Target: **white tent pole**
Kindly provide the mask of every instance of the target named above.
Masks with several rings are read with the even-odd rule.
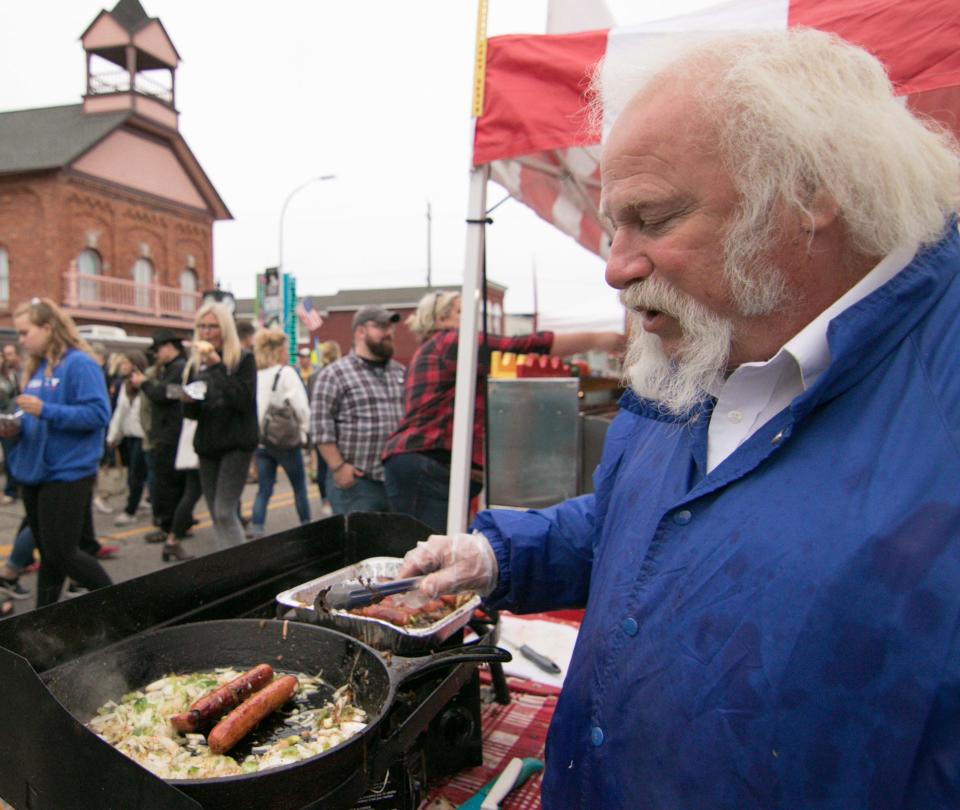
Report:
[[[489,165],[482,165],[471,168],[469,191],[467,240],[464,275],[461,296],[461,316],[456,381],[447,529],[448,534],[463,532],[467,529],[469,514],[469,495],[478,355],[478,312],[481,288],[484,239],[487,182],[489,175]]]

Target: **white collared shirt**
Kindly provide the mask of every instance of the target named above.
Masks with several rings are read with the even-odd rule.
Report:
[[[831,360],[827,339],[827,331],[830,321],[885,284],[909,264],[916,252],[917,245],[895,249],[849,290],[783,346],[770,361],[746,363],[738,367],[723,383],[710,419],[708,434],[707,471],[712,471],[745,441],[813,384],[829,365]]]

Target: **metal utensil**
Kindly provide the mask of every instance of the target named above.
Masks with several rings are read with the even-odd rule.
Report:
[[[393,580],[381,583],[373,583],[341,582],[318,595],[317,603],[329,610],[348,610],[369,605],[387,596],[417,589],[423,576],[409,578]]]
[[[372,581],[377,582],[396,579],[403,562],[401,557],[380,556],[369,558],[300,584],[277,595],[277,602],[280,607],[293,611],[299,620],[323,625],[352,636],[378,649],[404,656],[418,656],[433,652],[467,623],[480,603],[480,597],[475,595],[449,614],[428,625],[399,627],[379,618],[338,610],[331,611],[318,604],[320,592],[342,582]]]
[[[543,671],[552,675],[559,675],[562,671],[561,667],[549,657],[535,650],[528,645],[524,644],[518,644],[510,639],[501,634],[500,640],[517,649],[521,655]]]

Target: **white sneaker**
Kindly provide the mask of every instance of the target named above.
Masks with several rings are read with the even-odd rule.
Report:
[[[137,520],[137,517],[124,511],[119,514],[114,520],[114,526],[124,526],[133,523]]]
[[[103,514],[112,514],[114,510],[102,497],[96,496],[93,500],[93,505],[96,510]]]
[[[62,595],[66,598],[73,598],[88,593],[88,589],[83,587],[73,580],[68,580],[66,588]]]

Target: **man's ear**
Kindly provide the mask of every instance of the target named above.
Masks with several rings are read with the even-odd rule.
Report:
[[[839,215],[838,204],[832,195],[824,189],[818,189],[811,194],[806,206],[806,211],[801,214],[802,218],[801,227],[811,236],[817,232],[826,229],[836,222]]]

